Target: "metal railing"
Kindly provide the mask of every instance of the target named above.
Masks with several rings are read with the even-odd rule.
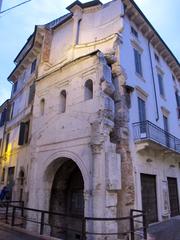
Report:
[[[101,236],[105,237],[112,236],[115,238],[119,236],[130,236],[130,240],[134,240],[136,235],[140,237],[137,239],[147,239],[147,234],[146,217],[144,211],[132,209],[129,216],[125,217],[117,218],[103,218],[85,217],[74,215],[69,215],[60,213],[41,210],[24,207],[24,202],[13,201],[15,202],[0,202],[0,209],[4,209],[4,212],[0,211],[0,216],[1,222],[4,218],[4,223],[14,226],[28,229],[28,223],[34,224],[39,230],[39,235],[46,235],[53,236],[52,232],[52,228],[57,229],[59,233],[66,233],[62,239],[72,239],[68,232],[70,232],[79,236],[77,239],[86,240],[90,236]],[[50,221],[50,217],[54,216],[53,217],[57,216],[60,221],[62,221],[61,224],[52,224]],[[95,231],[96,228],[99,223],[103,223],[105,227],[106,231]],[[111,223],[116,223],[117,228],[114,233],[112,229],[107,231],[106,227],[108,227]],[[79,228],[75,228],[71,225],[65,224],[71,220],[75,223],[80,223]],[[121,231],[122,222],[126,227],[127,231]]]
[[[160,128],[154,124],[147,120],[148,121],[134,123],[133,126],[134,140],[136,141],[147,140],[145,139],[151,140],[161,145],[177,152],[180,153],[180,139],[179,139],[173,135],[166,131]]]

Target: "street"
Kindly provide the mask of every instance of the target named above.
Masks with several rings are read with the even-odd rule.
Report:
[[[153,237],[150,239],[155,240],[180,240],[180,216],[177,216],[167,221],[159,223],[160,224],[155,224],[150,226],[148,230],[149,234]]]
[[[29,235],[24,233],[9,229],[10,228],[6,228],[2,226],[0,226],[0,240],[39,240],[40,238],[32,236]]]

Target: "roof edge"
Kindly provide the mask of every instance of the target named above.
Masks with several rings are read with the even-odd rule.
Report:
[[[174,54],[170,49],[162,38],[157,31],[150,22],[138,6],[134,1],[135,0],[128,0],[135,8],[141,15],[147,23],[152,29],[157,36],[163,44],[167,49],[174,59],[180,68],[180,64],[177,58]],[[123,1],[124,3],[124,0]]]

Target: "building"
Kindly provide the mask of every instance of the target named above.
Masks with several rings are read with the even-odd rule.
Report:
[[[35,27],[34,32],[29,38],[15,60],[16,67],[7,79],[13,83],[12,97],[9,101],[11,105],[11,114],[4,131],[0,127],[0,131],[4,133],[1,142],[7,141],[2,146],[1,166],[2,184],[8,184],[8,172],[14,180],[12,186],[12,199],[17,200],[24,200],[29,207],[90,217],[115,218],[128,215],[131,208],[146,210],[148,223],[158,222],[179,214],[180,156],[180,71],[179,62],[140,10],[132,0],[115,0],[104,5],[98,0],[85,3],[76,1],[66,8],[69,13],[47,24]],[[101,221],[95,224],[86,224],[95,231],[106,233],[117,232],[118,226],[117,222],[105,223]],[[49,223],[63,225],[63,220],[56,217],[50,217]],[[65,224],[79,230],[80,222],[70,220]],[[64,239],[64,232],[59,233],[53,226],[50,234]],[[67,236],[71,239],[80,239],[80,235],[71,233]],[[114,239],[112,235],[107,239]],[[105,239],[102,236],[96,239]]]
[[[1,13],[2,4],[2,0],[0,0],[0,11]]]

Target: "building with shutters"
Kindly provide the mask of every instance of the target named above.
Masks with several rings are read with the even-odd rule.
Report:
[[[128,215],[131,208],[146,210],[148,223],[158,222],[179,214],[180,182],[180,69],[179,62],[141,11],[132,0],[115,0],[103,5],[99,0],[85,3],[76,1],[67,7],[67,14],[47,24],[35,27],[34,32],[29,38],[15,60],[16,67],[7,79],[13,83],[12,95],[10,100],[11,110],[1,142],[1,183],[6,185],[9,180],[8,175],[14,181],[12,195],[13,200],[24,200],[27,206],[37,208],[89,217],[108,217],[114,218]],[[107,223],[102,222],[88,225],[91,230],[105,233],[116,232],[118,228],[117,222]],[[65,239],[65,232],[58,232],[52,226],[51,235]],[[63,225],[63,220],[56,217],[50,217],[49,222]],[[66,224],[79,230],[80,224],[70,221]],[[80,235],[75,236],[71,231],[68,236],[72,239],[80,239]],[[1,126],[0,132],[4,132]],[[113,239],[112,235],[107,239]]]

